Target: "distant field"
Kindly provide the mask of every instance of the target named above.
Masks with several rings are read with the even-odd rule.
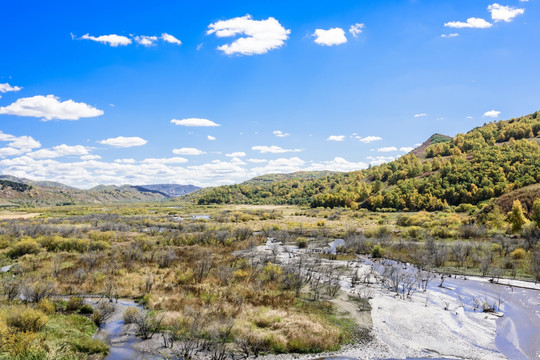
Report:
[[[10,212],[0,212],[0,220],[9,219],[26,219],[36,217],[42,214],[40,213],[30,213]]]

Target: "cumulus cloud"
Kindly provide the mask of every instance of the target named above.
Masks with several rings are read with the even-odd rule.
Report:
[[[264,163],[268,161],[267,159],[259,159],[255,158],[251,158],[246,160],[247,162],[256,163]]]
[[[331,135],[325,140],[330,141],[335,141],[339,142],[344,141],[345,137],[344,135]]]
[[[83,160],[96,160],[101,159],[101,156],[93,154],[87,154],[89,155],[84,155],[80,156],[80,159]]]
[[[427,114],[425,113],[418,113],[420,114],[416,114],[415,113],[414,118],[423,117],[427,116]]]
[[[136,162],[136,160],[132,158],[125,158],[123,159],[118,159],[114,160],[115,163],[128,164],[135,164]]]
[[[244,152],[234,152],[232,153],[226,154],[227,157],[231,157],[236,158],[245,157],[246,155],[246,153]]]
[[[179,155],[200,155],[205,154],[207,153],[203,151],[195,148],[189,147],[184,147],[176,149],[173,149],[172,153]]]
[[[342,172],[359,170],[367,168],[368,164],[364,162],[351,162],[341,157],[335,157],[333,160],[329,161],[315,162],[311,164],[308,168],[308,170],[313,171],[320,171],[324,170],[333,171],[338,171]]]
[[[0,83],[0,93],[13,92],[21,91],[22,87],[16,86],[12,86],[8,83]]]
[[[497,3],[488,6],[488,10],[491,14],[492,20],[496,22],[502,21],[507,22],[511,22],[515,17],[524,13],[526,9],[514,8],[508,6],[504,6]]]
[[[254,146],[253,145],[252,150],[257,151],[261,153],[280,153],[295,152],[299,152],[303,150],[299,149],[285,149],[278,146],[273,145],[271,146]]]
[[[460,35],[457,33],[451,33],[447,34],[441,34],[441,37],[444,38],[450,38],[457,37]]]
[[[218,37],[231,37],[243,34],[246,37],[241,37],[228,44],[220,46],[217,49],[228,55],[239,54],[246,55],[263,54],[273,49],[280,48],[288,38],[290,30],[284,28],[275,18],[271,17],[265,20],[254,20],[249,14],[242,17],[238,17],[227,20],[221,20],[210,24],[207,34],[214,34]]]
[[[393,146],[389,146],[391,147],[382,147],[377,149],[378,152],[391,152],[398,151],[397,147]]]
[[[370,160],[370,165],[375,166],[380,165],[384,163],[392,161],[396,159],[396,157],[390,156],[375,156],[377,157],[368,156],[367,159]]]
[[[146,47],[154,46],[157,40],[158,40],[157,36],[149,36],[142,35],[138,36],[135,36],[134,39],[137,43]]]
[[[493,110],[491,110],[484,113],[483,116],[488,117],[495,118],[499,116],[501,112],[499,111]]]
[[[478,18],[473,17],[469,18],[468,18],[466,22],[454,21],[445,23],[444,25],[445,27],[458,28],[489,28],[493,25],[482,18]]]
[[[383,139],[382,138],[378,136],[370,136],[362,137],[356,136],[356,139],[364,143],[370,143],[375,141],[379,141]]]
[[[181,41],[172,35],[166,33],[162,33],[161,35],[161,39],[166,42],[178,45],[181,45],[182,43]]]
[[[30,136],[20,136],[18,137],[13,135],[2,133],[4,132],[0,131],[0,141],[9,142],[8,147],[12,148],[17,149],[21,152],[27,152],[32,150],[32,149],[41,147],[41,143]],[[8,149],[4,151],[9,151]]]
[[[273,131],[273,134],[278,137],[286,137],[291,135],[288,133],[283,132],[280,130],[277,130]]]
[[[412,151],[413,149],[414,151],[414,147],[408,146],[410,147],[400,147],[400,149],[399,150],[403,152],[407,152],[407,153]]]
[[[88,35],[90,34],[86,34],[81,37],[83,39],[90,40],[108,45],[112,46],[110,47],[115,47],[128,45],[132,43],[132,41],[129,37],[114,34],[106,35],[102,35],[97,37],[93,36]]]
[[[316,29],[313,35],[315,38],[314,42],[320,45],[330,46],[342,44],[347,42],[347,38],[346,38],[344,30],[340,28],[332,28],[327,30],[321,29]]]
[[[56,119],[61,120],[77,120],[84,117],[94,117],[102,115],[104,112],[87,104],[75,102],[73,100],[59,101],[59,98],[52,95],[43,96],[38,95],[33,97],[21,98],[12,104],[5,107],[0,107],[0,114],[4,114],[28,117],[35,117],[42,118],[44,121]]]
[[[180,164],[188,162],[188,159],[181,157],[171,157],[169,158],[148,158],[141,161],[141,163],[146,164]]]
[[[354,37],[358,37],[358,35],[362,33],[365,26],[363,23],[356,23],[349,28],[349,33],[351,33]]]
[[[65,120],[77,120],[83,117],[94,117],[102,115],[103,111],[93,107],[84,103],[78,103],[71,100],[60,102],[58,97],[51,95],[43,96],[40,95],[27,98],[21,98],[7,107],[0,107],[0,114],[5,114],[21,116],[36,117],[40,117],[44,120],[50,120],[54,119]]]
[[[140,146],[145,145],[148,141],[139,137],[128,137],[120,136],[115,138],[110,138],[98,141],[98,143],[115,147],[120,148],[126,148]]]
[[[197,118],[187,118],[180,120],[176,119],[172,119],[170,122],[176,125],[190,127],[216,127],[221,125],[212,121],[207,119]]]
[[[70,146],[65,144],[61,144],[50,149],[44,149],[38,150],[34,152],[28,153],[27,156],[34,159],[48,159],[66,156],[81,155],[88,155],[88,148],[81,145]]]
[[[208,140],[212,141],[216,140],[216,137],[209,135],[207,137]]]

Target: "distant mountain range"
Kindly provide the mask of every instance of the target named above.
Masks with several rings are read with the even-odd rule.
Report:
[[[0,175],[0,206],[19,205],[35,205],[39,206],[108,203],[128,203],[160,201],[186,195],[201,188],[193,185],[161,184],[145,185],[124,185],[120,186],[110,185],[100,185],[87,190],[78,189],[61,183],[49,181],[38,181],[6,175]]]

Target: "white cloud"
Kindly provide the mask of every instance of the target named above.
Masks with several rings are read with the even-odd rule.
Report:
[[[444,38],[450,38],[457,37],[460,35],[457,33],[452,33],[448,34],[441,34],[441,37]]]
[[[278,137],[286,137],[291,135],[289,133],[285,133],[280,130],[277,130],[273,131],[273,134]]]
[[[355,37],[362,33],[365,26],[363,23],[356,23],[349,28],[349,33],[350,33]]]
[[[5,148],[0,148],[0,157],[8,157],[20,155],[24,153],[25,151],[21,149],[18,149],[10,147],[3,147]]]
[[[391,152],[398,151],[397,147],[393,146],[389,146],[391,147],[382,147],[377,149],[378,152]]]
[[[102,158],[101,156],[97,155],[87,154],[89,155],[84,155],[80,156],[81,160],[97,160]]]
[[[245,160],[252,163],[264,163],[268,161],[267,159],[261,159],[252,158]]]
[[[126,158],[124,159],[118,159],[114,160],[114,163],[127,164],[135,164],[136,162],[136,160],[132,158]]]
[[[44,96],[38,95],[33,97],[21,98],[12,104],[5,107],[0,107],[0,114],[4,114],[28,117],[34,117],[43,118],[44,121],[53,119],[66,120],[77,120],[84,117],[94,117],[102,115],[104,112],[85,103],[78,103],[71,100],[60,102],[58,97],[51,95]]]
[[[382,138],[378,136],[368,136],[363,138],[358,136],[357,135],[356,139],[364,143],[370,143],[375,141],[379,141],[383,139]]]
[[[96,37],[88,35],[90,34],[85,34],[80,38],[90,40],[110,45],[112,47],[123,46],[128,45],[132,43],[132,40],[129,38],[124,36],[113,34],[107,35],[103,35]]]
[[[347,42],[347,38],[346,38],[344,30],[340,28],[332,28],[327,30],[321,29],[316,29],[313,34],[316,38],[314,42],[321,45],[330,46],[342,44]]]
[[[141,161],[141,163],[146,164],[180,164],[188,162],[188,159],[180,157],[172,157],[170,158],[148,158]]]
[[[407,153],[412,151],[413,149],[414,151],[414,147],[408,146],[410,147],[400,147],[400,149],[399,150],[403,152],[407,152]]]
[[[345,137],[344,135],[331,135],[325,140],[330,141],[334,141],[339,142],[344,141]]]
[[[170,122],[176,125],[190,127],[216,127],[221,125],[207,119],[197,118],[188,118],[186,119],[178,120],[173,118]]]
[[[370,165],[375,166],[380,165],[384,163],[392,161],[396,159],[396,157],[390,156],[375,156],[377,157],[368,156],[367,159],[370,160]]]
[[[208,140],[212,141],[216,140],[216,137],[209,135],[207,137]]]
[[[427,114],[425,113],[418,113],[420,114],[416,114],[415,113],[414,118],[423,117],[427,116]]]
[[[0,93],[13,92],[21,91],[22,87],[14,86],[12,86],[8,83],[0,83]]]
[[[137,43],[146,47],[154,46],[158,38],[155,36],[146,36],[142,35],[140,36],[135,36],[134,39]]]
[[[305,161],[297,157],[293,157],[291,158],[281,158],[273,160],[269,160],[264,166],[251,169],[251,171],[258,175],[261,175],[271,173],[287,173],[299,171],[305,163]]]
[[[207,153],[203,151],[195,148],[187,147],[182,147],[184,148],[173,149],[172,153],[179,155],[201,155]]]
[[[491,110],[484,113],[483,116],[488,117],[495,118],[499,116],[501,112],[499,111],[493,110]]]
[[[265,20],[253,20],[250,14],[242,17],[238,17],[227,20],[221,20],[214,23],[210,24],[207,34],[214,34],[218,37],[231,37],[243,34],[247,36],[235,39],[232,43],[219,46],[217,49],[228,55],[239,54],[247,55],[262,54],[266,53],[270,50],[280,48],[288,38],[290,31],[284,28],[275,18],[271,17]]]
[[[481,18],[477,18],[471,17],[472,18],[468,18],[466,22],[454,21],[445,23],[444,25],[445,27],[458,28],[489,28],[493,25],[492,24]]]
[[[253,146],[251,150],[258,151],[261,153],[280,153],[295,152],[299,152],[303,150],[299,149],[285,149],[278,146],[272,145],[274,146]]]
[[[75,156],[86,155],[88,154],[88,148],[80,145],[71,146],[64,144],[53,147],[52,149],[44,149],[38,150],[34,152],[28,153],[27,156],[34,159],[48,159],[66,156],[70,156],[75,155]]]
[[[314,171],[320,171],[324,170],[333,171],[341,171],[339,172],[353,171],[367,168],[369,164],[362,162],[351,162],[341,157],[335,157],[333,160],[329,161],[316,162],[311,164],[307,170]]]
[[[32,151],[32,149],[41,147],[40,142],[29,136],[22,136],[18,137],[13,135],[2,133],[4,132],[0,131],[0,141],[9,142],[8,147],[17,149],[22,152]],[[9,152],[11,150],[4,150]]]
[[[110,138],[99,141],[98,142],[98,143],[115,147],[122,148],[126,148],[140,146],[145,145],[148,141],[139,137],[128,137],[120,136],[115,138]]]
[[[515,17],[524,13],[526,9],[514,8],[508,6],[504,6],[497,3],[488,6],[488,10],[491,14],[492,20],[496,22],[502,21],[507,22],[511,22]]]
[[[172,35],[166,33],[162,33],[161,35],[161,39],[166,42],[178,45],[181,45],[182,43],[181,41]]]
[[[246,155],[246,153],[244,152],[234,152],[232,153],[226,154],[227,157],[231,157],[235,158],[236,156],[236,158],[245,157]]]

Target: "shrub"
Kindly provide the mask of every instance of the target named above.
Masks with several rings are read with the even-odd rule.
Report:
[[[16,258],[28,254],[34,254],[39,252],[40,248],[39,244],[35,240],[28,238],[21,240],[13,245],[11,249],[8,252],[8,256],[12,258]]]
[[[37,332],[41,330],[47,324],[48,318],[42,311],[38,310],[28,307],[22,309],[14,309],[7,314],[6,319],[6,324],[11,327],[15,328],[22,332]]]
[[[297,246],[302,249],[307,247],[307,239],[304,237],[298,237],[296,241]]]
[[[70,297],[66,305],[66,310],[69,311],[73,312],[77,311],[83,306],[84,302],[82,298],[73,296],[74,297]]]
[[[371,254],[373,258],[379,258],[383,256],[383,252],[384,252],[383,248],[378,244],[377,244],[375,245],[374,245],[371,251]]]
[[[100,354],[105,355],[109,352],[109,348],[106,344],[101,341],[95,339],[87,338],[80,338],[72,343],[72,347],[78,352],[86,354]]]
[[[126,309],[123,315],[123,319],[126,324],[128,324],[135,323],[138,317],[140,317],[140,311],[135,307],[130,307]]]
[[[516,260],[523,259],[526,257],[526,253],[524,249],[523,248],[519,248],[511,252],[511,257]]]
[[[55,306],[53,302],[46,298],[38,302],[37,309],[45,313],[46,314],[54,314],[55,310]]]

